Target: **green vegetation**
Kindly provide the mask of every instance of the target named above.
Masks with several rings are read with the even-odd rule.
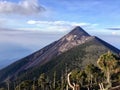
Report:
[[[120,66],[118,52],[117,52],[112,48],[105,44],[107,43],[101,41],[94,37],[89,41],[81,45],[75,47],[66,52],[59,55],[48,62],[42,65],[39,65],[25,70],[18,73],[17,72],[22,66],[29,62],[29,58],[33,56],[27,57],[10,65],[6,68],[0,70],[0,90],[71,90],[70,85],[71,85],[73,89],[90,90],[96,90],[100,89],[102,90],[106,90],[112,87],[116,86],[120,84],[120,72],[119,64]],[[68,85],[68,73],[70,82]]]
[[[57,77],[55,78],[60,79],[60,75],[63,73],[61,72],[65,73],[66,66],[68,69],[68,71],[70,71],[74,69],[81,69],[85,67],[87,63],[88,65],[90,62],[96,65],[97,65],[97,60],[100,55],[105,53],[111,49],[107,48],[99,42],[95,39],[95,38],[90,41],[71,49],[71,50],[68,51],[54,58],[47,63],[41,66],[42,65],[35,67],[29,69],[29,70],[22,72],[19,74],[19,78],[22,80],[27,79],[33,79],[34,75],[35,76],[38,78],[41,73],[44,73],[48,75],[49,77],[50,75],[50,79],[54,77],[53,76],[54,71],[56,71],[56,75]]]
[[[53,78],[51,79],[49,75],[50,74],[44,73],[40,74],[38,78],[35,78],[35,75],[33,80],[28,80],[18,81],[20,80],[12,81],[10,83],[9,77],[8,79],[5,84],[6,84],[3,88],[2,84],[0,90],[72,90],[70,89],[75,90],[111,90],[109,89],[114,90],[112,88],[120,84],[120,70],[119,57],[110,52],[107,52],[107,53],[100,55],[100,56],[96,62],[97,62],[97,65],[91,63],[87,64],[84,68],[74,68],[72,71],[71,69],[69,74],[68,69],[70,68],[66,67],[65,72],[63,70],[62,73],[58,76],[60,76],[60,79],[57,79],[57,73],[56,71],[52,74]]]

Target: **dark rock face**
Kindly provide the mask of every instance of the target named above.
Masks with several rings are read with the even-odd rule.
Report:
[[[80,27],[78,26],[74,28],[71,32],[64,36],[60,39],[54,42],[38,51],[22,59],[17,61],[18,62],[15,62],[7,67],[1,70],[0,71],[0,81],[1,81],[5,80],[8,76],[10,77],[14,77],[18,75],[18,73],[22,72],[31,68],[35,68],[45,64],[50,61],[54,58],[66,52],[67,51],[71,50],[73,47],[73,49],[78,46],[82,45],[84,46],[88,46],[83,48],[85,48],[84,52],[89,52],[90,49],[90,52],[100,52],[97,50],[101,50],[104,51],[101,49],[97,49],[100,47],[105,47],[102,49],[107,50],[109,50],[118,54],[119,54],[120,50],[119,50],[111,45],[100,39],[96,37],[91,36]],[[87,44],[90,44],[91,43],[89,42],[93,42],[91,46]],[[98,43],[98,45],[94,45],[97,43]],[[83,62],[86,64],[86,61]],[[91,49],[92,47],[92,51]],[[82,52],[81,50],[80,52]],[[76,53],[78,53],[77,51]],[[90,43],[87,43],[88,42]]]
[[[80,27],[77,27],[75,28],[69,33],[57,41],[40,50],[39,52],[35,53],[33,57],[35,58],[30,59],[30,62],[24,66],[27,67],[24,69],[27,69],[34,66],[46,63],[47,62],[52,58],[59,55],[64,52],[65,52],[74,47],[84,43],[92,37]]]

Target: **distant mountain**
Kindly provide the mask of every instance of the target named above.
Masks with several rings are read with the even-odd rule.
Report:
[[[1,82],[5,80],[8,76],[13,80],[17,77],[21,79],[22,80],[27,79],[31,79],[34,77],[38,77],[40,73],[45,73],[51,76],[52,75],[54,71],[58,72],[58,77],[63,72],[64,72],[66,67],[70,69],[69,70],[76,68],[82,68],[87,64],[91,62],[92,63],[96,64],[96,61],[100,55],[108,51],[110,51],[118,55],[119,55],[120,51],[120,50],[114,47],[106,42],[102,40],[97,37],[91,36],[81,28],[82,27],[76,26],[71,32],[64,36],[60,39],[54,42],[40,50],[22,59],[17,61],[12,64],[1,70],[0,71],[0,80]]]

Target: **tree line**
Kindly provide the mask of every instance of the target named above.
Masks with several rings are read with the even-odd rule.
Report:
[[[11,82],[8,78],[8,80],[6,80],[5,86],[0,88],[0,90],[109,90],[116,86],[120,84],[120,71],[119,56],[115,55],[109,51],[109,52],[106,53],[100,56],[97,61],[95,65],[91,63],[91,62],[82,69],[78,68],[73,70],[69,72],[68,68],[66,68],[65,72],[62,72],[61,75],[60,79],[57,78],[57,74],[56,70],[53,74],[53,75],[52,79],[44,73],[40,74],[39,78],[35,78],[34,76],[33,80],[26,80],[22,81],[16,80],[15,82]]]

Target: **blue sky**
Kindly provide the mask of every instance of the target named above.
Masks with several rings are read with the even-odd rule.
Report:
[[[18,59],[30,54],[31,53],[58,39],[67,33],[73,28],[76,26],[80,26],[92,35],[97,36],[98,36],[113,45],[120,49],[120,22],[119,24],[120,18],[120,0],[69,0],[0,0],[0,59],[0,67],[3,67],[13,62]]]

